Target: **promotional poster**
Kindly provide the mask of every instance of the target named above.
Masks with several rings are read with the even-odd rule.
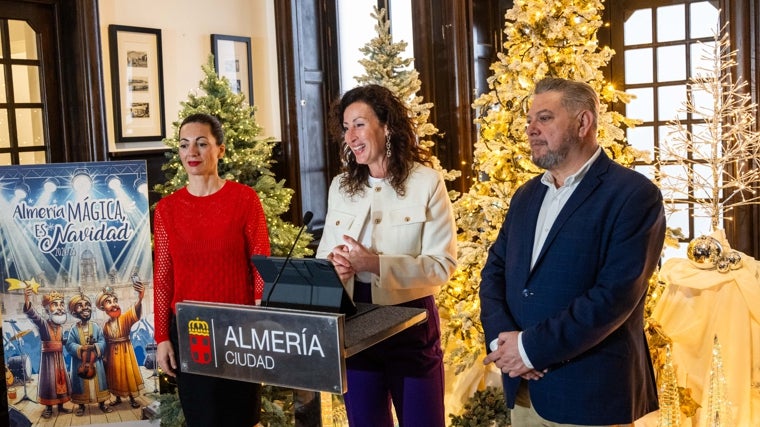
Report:
[[[116,161],[109,162],[52,164],[0,167],[0,269],[3,351],[5,365],[9,422],[0,421],[0,425],[94,425],[142,420],[144,409],[154,401],[152,394],[159,392],[153,328],[152,263],[148,187],[145,161]]]

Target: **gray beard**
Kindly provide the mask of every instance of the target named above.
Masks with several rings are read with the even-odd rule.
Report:
[[[559,147],[555,150],[551,150],[541,157],[532,156],[531,159],[534,164],[539,167],[548,170],[554,169],[562,163],[566,158],[572,146],[577,145],[579,141],[571,135],[567,135],[563,140]]]
[[[532,160],[535,165],[546,170],[550,170],[558,166],[567,156],[567,150],[558,150],[550,151],[541,157],[532,157]]]
[[[62,325],[66,322],[67,318],[67,314],[50,314],[50,320],[54,323],[58,325]]]

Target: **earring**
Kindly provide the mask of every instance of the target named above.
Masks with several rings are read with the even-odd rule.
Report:
[[[351,151],[350,147],[346,144],[344,144],[343,149],[343,158],[345,163],[349,163],[352,159],[353,152]]]
[[[389,158],[391,157],[391,150],[390,133],[386,133],[385,137],[386,141],[385,148],[386,146],[386,157]]]

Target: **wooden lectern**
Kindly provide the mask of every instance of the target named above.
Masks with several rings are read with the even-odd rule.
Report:
[[[349,317],[344,314],[282,308],[207,303],[187,301],[177,304],[177,323],[179,335],[179,352],[181,369],[185,372],[300,389],[341,394],[347,391],[345,359],[408,328],[426,320],[427,312],[423,309],[357,303],[357,312]]]

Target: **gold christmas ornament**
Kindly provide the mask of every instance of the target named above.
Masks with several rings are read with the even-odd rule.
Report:
[[[694,266],[700,269],[714,269],[722,256],[723,250],[721,243],[715,238],[710,236],[699,236],[690,242],[687,249],[687,256],[688,258]]]
[[[742,258],[741,253],[735,250],[731,250],[725,255],[725,259],[729,262],[730,268],[732,270],[736,270],[742,267]]]
[[[729,271],[730,269],[730,264],[727,258],[725,257],[720,257],[716,263],[716,267],[717,271],[721,273],[725,273]]]

